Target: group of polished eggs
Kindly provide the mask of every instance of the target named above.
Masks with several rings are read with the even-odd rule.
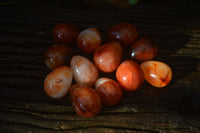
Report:
[[[107,32],[107,37],[109,41],[106,43],[102,44],[102,39],[99,30],[91,27],[80,31],[77,26],[69,23],[61,23],[54,27],[53,34],[54,41],[59,44],[49,47],[45,54],[45,64],[53,71],[47,75],[44,82],[44,90],[51,98],[61,98],[69,92],[70,100],[72,103],[73,108],[78,115],[84,117],[91,117],[97,114],[102,109],[102,104],[106,106],[112,106],[118,104],[122,97],[122,89],[129,91],[135,91],[140,87],[145,80],[154,87],[164,87],[172,80],[172,69],[166,64],[159,61],[153,61],[157,54],[157,46],[153,40],[146,38],[138,39],[138,33],[136,27],[130,23],[121,23],[113,25]],[[73,55],[73,50],[67,46],[75,42],[81,51],[93,55],[93,60],[87,58],[81,55]],[[130,56],[131,58],[126,60],[122,60],[123,52],[123,47],[130,47],[131,52]],[[99,77],[99,70],[103,73],[115,73],[115,77],[113,79],[106,77]],[[73,78],[76,83],[72,85]],[[69,65],[67,65],[67,61],[69,61]]]

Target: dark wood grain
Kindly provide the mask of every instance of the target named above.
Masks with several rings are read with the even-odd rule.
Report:
[[[71,132],[100,133],[105,132],[114,133],[123,132],[132,133],[139,132],[143,133],[166,132],[190,133],[195,132],[200,132],[200,40],[200,26],[199,9],[197,5],[173,5],[149,4],[141,4],[131,9],[91,9],[61,8],[51,5],[40,5],[36,10],[35,6],[26,7],[23,5],[13,5],[10,7],[0,7],[0,77],[0,132],[31,133],[35,132],[38,133]],[[171,66],[173,71],[173,80],[167,87],[161,88],[154,88],[145,82],[141,88],[135,92],[128,92],[124,91],[122,100],[119,104],[113,107],[103,107],[101,111],[97,116],[90,118],[81,118],[73,111],[67,94],[64,98],[57,99],[53,99],[47,96],[43,89],[43,82],[46,75],[51,71],[44,65],[44,53],[50,46],[55,44],[52,37],[52,30],[56,24],[62,22],[68,22],[76,24],[82,30],[88,27],[95,27],[99,29],[103,37],[103,42],[107,41],[105,34],[108,28],[114,24],[121,22],[132,22],[138,29],[140,38],[145,37],[153,38],[157,43],[159,48],[159,52],[156,59],[165,62]],[[92,55],[87,55],[79,51],[75,43],[72,47],[77,53],[92,59]],[[123,59],[129,58],[128,49],[124,49]],[[105,76],[114,78],[114,72]],[[106,74],[101,73],[101,77]]]

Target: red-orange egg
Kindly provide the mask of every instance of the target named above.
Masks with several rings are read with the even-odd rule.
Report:
[[[108,30],[107,35],[109,40],[112,41],[117,41],[121,44],[126,46],[130,46],[131,45],[137,40],[138,36],[138,32],[135,26],[130,23],[121,23],[114,25]]]
[[[166,64],[162,62],[158,61],[146,61],[141,64],[141,69],[143,70],[145,78],[149,84],[150,83],[152,86],[157,87],[163,87],[170,83],[170,82],[172,78],[172,71],[170,67]]]
[[[82,50],[87,53],[92,53],[96,50],[95,49],[99,47],[101,43],[101,36],[99,31],[95,28],[89,28],[87,29],[86,29],[81,32],[80,33],[78,36],[77,41],[78,47]]]
[[[68,65],[70,65],[70,61],[73,55],[74,55],[74,51],[65,45],[61,45],[61,44],[59,45],[54,45],[50,47],[49,48],[46,52],[45,55],[44,59],[45,61],[46,66],[51,69],[53,69],[57,68],[61,66]]]
[[[95,85],[95,88],[96,90],[99,94],[102,100],[103,104],[107,106],[111,106],[115,105],[119,103],[122,97],[122,90],[119,84],[115,81],[109,78],[104,78],[106,77],[98,79]]]
[[[157,50],[158,50],[156,45],[154,41],[151,39],[145,38],[143,38],[139,40],[134,44],[133,45],[131,49],[131,57],[135,60],[140,61],[138,62],[142,62],[154,59],[155,58],[157,54]]]
[[[57,43],[66,44],[70,44],[76,41],[79,33],[80,31],[78,27],[76,25],[68,23],[61,23],[57,25],[56,25],[53,31],[53,37],[55,42]]]
[[[116,78],[118,82],[122,87],[123,88],[126,90],[130,91],[134,91],[138,89],[142,84],[144,81],[144,76],[142,71],[139,65],[135,62],[131,60],[126,60],[122,62],[119,66],[116,72]]]
[[[103,45],[96,49],[93,57],[94,62],[98,69],[102,71],[103,72],[107,72],[107,73],[115,71],[119,65],[121,61],[122,57],[122,49],[121,45],[117,42],[109,42],[111,43],[107,43]]]
[[[86,117],[90,117],[94,116],[100,111],[102,106],[102,102],[100,97],[98,93],[94,89],[87,87],[76,87],[73,92],[72,99],[72,104],[75,111],[79,116]]]
[[[68,92],[72,82],[72,71],[70,67],[66,66],[62,66],[62,67],[57,68],[51,72],[51,73],[46,76],[44,83],[44,89],[45,91],[50,97],[55,98],[60,98],[62,97]]]

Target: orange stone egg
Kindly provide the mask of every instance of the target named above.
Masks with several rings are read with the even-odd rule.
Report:
[[[131,49],[131,55],[132,59],[136,60],[137,61],[142,62],[154,59],[156,57],[158,49],[157,46],[153,40],[148,38],[143,38],[139,40],[135,43],[133,45]]]
[[[45,55],[44,59],[45,61],[46,66],[51,69],[53,69],[57,68],[61,66],[68,65],[70,65],[70,61],[73,55],[74,55],[74,51],[70,48],[65,45],[61,45],[62,44],[58,45],[54,45],[50,47],[49,48],[46,52]]]
[[[100,111],[102,106],[102,102],[100,97],[96,90],[93,89],[88,87],[76,87],[73,92],[72,95],[72,105],[75,111],[79,116],[86,117],[90,117],[94,116]]]
[[[117,42],[112,42],[104,44],[103,45],[96,49],[93,57],[94,62],[98,69],[102,71],[103,72],[107,72],[107,73],[115,71],[119,65],[121,61],[122,57],[122,49],[121,45]]]
[[[138,89],[140,87],[144,81],[144,76],[142,71],[138,63],[135,62],[131,60],[126,60],[122,62],[119,66],[116,72],[116,78],[119,84],[121,85],[123,89],[130,91],[134,91]]]
[[[95,28],[90,28],[86,29],[81,32],[80,33],[78,36],[77,41],[78,47],[82,50],[87,53],[93,53],[95,49],[99,47],[101,43],[101,36],[99,31]]]
[[[73,72],[74,78],[77,84],[80,84],[78,85],[82,86],[90,87],[95,84],[96,80],[97,80],[99,75],[98,71],[96,67],[90,60],[85,57],[78,55],[76,55],[72,57],[71,62],[71,68]]]
[[[122,97],[122,90],[119,84],[115,81],[109,78],[103,77],[104,78],[99,78],[96,83],[95,86],[96,91],[98,92],[102,100],[103,104],[107,106],[111,106],[115,105],[119,103]]]
[[[57,68],[54,70],[49,74],[47,76],[45,79],[44,84],[44,89],[45,91],[50,97],[55,98],[60,98],[62,97],[68,92],[72,82],[72,77],[73,77],[71,68],[67,66],[63,66],[58,68]]]
[[[163,87],[170,83],[170,82],[172,78],[172,71],[170,67],[166,64],[162,62],[158,61],[146,61],[141,64],[141,69],[143,70],[145,78],[149,84],[150,83],[152,86],[157,87]]]
[[[113,25],[108,31],[107,34],[109,40],[112,41],[117,41],[121,44],[125,46],[129,46],[131,45],[137,40],[138,36],[138,32],[135,26],[130,23],[121,23]]]
[[[76,25],[68,23],[61,23],[57,25],[56,25],[54,29],[53,30],[53,38],[56,43],[66,44],[70,44],[76,41],[77,39],[77,37],[80,31],[78,27]]]

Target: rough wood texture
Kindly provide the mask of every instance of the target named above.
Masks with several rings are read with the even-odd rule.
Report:
[[[35,133],[74,132],[97,133],[107,132],[112,133],[125,132],[132,133],[139,132],[143,133],[164,132],[188,133],[193,132],[200,132],[200,40],[200,22],[198,5],[191,4],[189,5],[165,5],[153,3],[143,4],[142,3],[132,9],[118,9],[113,10],[107,9],[88,9],[60,8],[50,5],[44,5],[24,7],[24,5],[14,5],[10,7],[0,7],[0,106],[0,132],[30,133],[37,132]],[[53,99],[47,96],[43,89],[43,82],[45,77],[50,71],[44,64],[43,56],[48,47],[54,44],[52,37],[52,30],[55,25],[61,22],[68,22],[76,24],[82,29],[89,27],[95,27],[100,30],[104,38],[103,42],[106,42],[105,32],[112,25],[124,21],[133,23],[138,29],[140,37],[151,37],[157,42],[159,49],[159,53],[156,59],[165,62],[171,66],[174,74],[171,84],[164,88],[155,88],[146,83],[136,92],[124,92],[122,101],[116,107],[103,107],[101,111],[97,116],[90,118],[83,118],[76,115],[71,106],[69,100],[68,95],[60,99]],[[79,52],[76,45],[71,47],[77,52]],[[128,57],[127,52],[124,52],[124,59]],[[106,75],[114,78],[113,73]],[[91,59],[91,55],[83,55],[86,56]]]

